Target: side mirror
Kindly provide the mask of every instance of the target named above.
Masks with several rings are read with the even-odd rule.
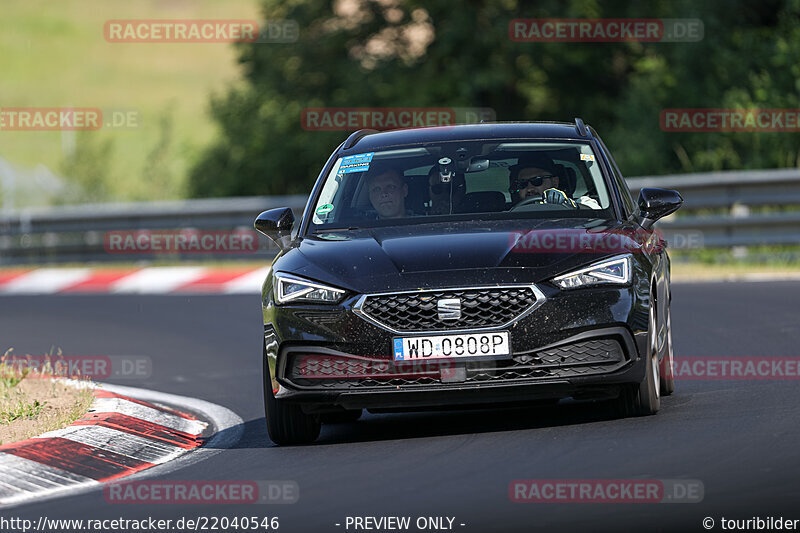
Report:
[[[295,219],[292,210],[287,207],[268,210],[260,213],[254,222],[255,229],[269,238],[277,244],[280,248],[284,248],[287,243],[287,239],[290,235],[293,224]]]
[[[674,212],[681,207],[683,200],[682,196],[676,191],[667,189],[657,188],[643,188],[640,192],[638,200],[639,214],[639,223],[645,229],[649,229],[657,220]]]

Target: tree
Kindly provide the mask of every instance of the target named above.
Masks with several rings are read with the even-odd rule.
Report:
[[[744,0],[695,3],[685,0],[646,3],[542,0],[530,5],[513,1],[470,0],[456,4],[442,0],[340,0],[330,3],[263,0],[263,13],[267,20],[290,19],[299,22],[300,40],[285,44],[239,44],[245,84],[211,100],[211,113],[222,129],[220,139],[203,156],[190,174],[190,190],[195,196],[307,193],[328,155],[348,133],[304,131],[300,122],[301,111],[308,107],[491,107],[499,120],[569,120],[580,115],[604,136],[626,175],[659,174],[689,170],[797,165],[797,134],[713,133],[666,133],[659,129],[659,112],[666,107],[719,107],[732,106],[797,107],[797,90],[800,86],[800,0],[774,0],[755,5]],[[513,18],[700,18],[705,24],[705,38],[698,43],[519,43],[508,38],[508,24]]]

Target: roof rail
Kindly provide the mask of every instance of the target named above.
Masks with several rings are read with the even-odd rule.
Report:
[[[344,144],[343,149],[348,149],[354,146],[360,139],[369,134],[378,133],[378,130],[370,129],[360,129],[350,135],[347,139]]]
[[[581,137],[588,137],[588,134],[587,129],[582,119],[577,117],[575,119],[576,128],[578,133]]]

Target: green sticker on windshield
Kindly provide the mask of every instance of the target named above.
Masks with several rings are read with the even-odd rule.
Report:
[[[316,209],[316,214],[322,215],[331,212],[334,208],[335,207],[331,204],[323,204]]]

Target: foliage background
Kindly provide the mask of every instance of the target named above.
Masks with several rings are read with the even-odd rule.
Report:
[[[659,112],[665,108],[716,107],[800,108],[800,0],[651,0],[540,0],[534,3],[514,0],[260,0],[124,1],[64,0],[55,4],[41,0],[6,0],[0,24],[0,106],[67,106],[139,109],[144,125],[135,131],[86,132],[71,139],[57,132],[0,132],[0,158],[29,169],[44,164],[70,185],[53,197],[54,203],[243,195],[307,193],[327,157],[348,132],[309,132],[301,128],[300,115],[305,107],[490,107],[500,120],[567,120],[580,116],[600,132],[627,176],[731,169],[793,167],[800,165],[800,135],[785,133],[664,133],[659,128]],[[105,19],[227,18],[294,19],[300,27],[299,41],[287,44],[108,44],[101,33]],[[513,18],[698,18],[704,23],[704,40],[684,43],[522,43],[509,40],[508,25]]]
[[[3,159],[17,171],[14,207],[45,203],[70,203],[90,201],[176,199],[188,195],[187,176],[206,148],[220,133],[207,111],[210,94],[223,94],[242,80],[236,60],[238,50],[227,43],[108,43],[102,34],[105,21],[112,19],[259,19],[259,0],[57,0],[2,0],[0,7],[0,107],[80,107],[138,110],[141,121],[138,128],[79,132],[37,131],[33,132],[0,130],[0,166]],[[64,181],[62,188],[52,180],[36,180],[45,167]],[[0,180],[0,206],[4,191]]]
[[[648,1],[545,0],[534,2],[471,0],[455,3],[442,0],[342,0],[330,3],[264,0],[264,17],[297,19],[301,29],[300,42],[290,45],[243,45],[238,54],[246,84],[212,101],[212,114],[223,134],[192,170],[190,192],[198,196],[306,193],[323,162],[344,134],[303,131],[299,114],[304,107],[388,106],[493,107],[499,120],[568,120],[578,115],[599,130],[627,176],[732,169],[798,166],[800,162],[797,133],[665,133],[659,129],[659,112],[664,108],[709,107],[800,107],[800,6],[798,0]],[[698,43],[522,43],[509,40],[508,25],[513,18],[579,18],[698,18],[704,22],[705,38]]]

